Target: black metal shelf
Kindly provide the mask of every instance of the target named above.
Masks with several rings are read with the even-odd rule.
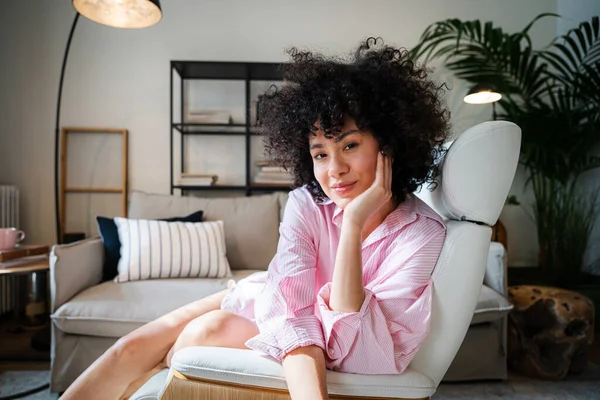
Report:
[[[262,191],[287,191],[291,190],[291,186],[289,185],[284,185],[262,184],[252,184],[247,187],[251,190]]]
[[[174,189],[191,190],[195,191],[212,190],[236,190],[259,191],[284,191],[292,189],[290,186],[282,185],[256,184],[252,184],[247,186],[243,185],[212,185],[208,186],[176,185],[173,186]]]
[[[263,80],[268,81],[282,80],[283,76],[283,71],[280,63],[231,62],[190,61],[171,61],[172,68],[176,70],[182,79],[191,79],[238,80]]]
[[[290,191],[290,186],[286,185],[253,183],[251,175],[252,164],[250,147],[252,143],[251,137],[262,135],[259,128],[248,123],[251,119],[251,113],[250,82],[255,81],[281,81],[283,77],[282,63],[231,62],[183,61],[171,61],[170,66],[170,180],[170,191],[172,195],[176,188],[184,195],[189,191],[205,191],[210,190],[227,191],[245,191],[245,195],[250,195],[254,192],[275,191]],[[176,185],[174,177],[175,168],[174,161],[174,136],[177,131],[182,135],[179,148],[180,156],[179,173],[185,172],[186,160],[185,144],[188,140],[183,140],[183,136],[192,135],[236,136],[245,138],[245,185],[220,185],[204,186]],[[244,102],[246,123],[211,124],[195,123],[185,123],[183,106],[185,102],[184,94],[186,89],[184,84],[185,80],[242,80],[244,84],[245,98]],[[179,78],[179,103],[177,113],[174,109],[174,78],[177,74]]]

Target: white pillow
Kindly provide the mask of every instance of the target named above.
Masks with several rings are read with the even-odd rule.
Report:
[[[172,278],[219,278],[231,276],[231,270],[226,256],[223,221],[216,221],[196,223],[186,222],[172,222],[114,217],[121,243],[121,257],[118,264],[118,275],[114,278],[114,282],[121,282],[151,279]]]

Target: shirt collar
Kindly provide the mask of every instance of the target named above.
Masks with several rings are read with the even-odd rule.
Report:
[[[416,208],[417,204],[412,194],[408,194],[405,200],[396,207],[391,213],[387,215],[385,219],[370,235],[370,236],[363,241],[363,247],[367,246],[381,239],[397,233],[404,227],[415,220],[416,220],[418,212]]]
[[[412,194],[408,194],[405,200],[396,207],[364,242],[363,245],[366,245],[396,232],[409,223],[415,220],[417,215],[416,202]],[[324,205],[334,205],[335,207],[332,219],[333,224],[341,230],[343,218],[343,210],[339,207],[329,198],[324,198],[320,203]]]
[[[341,229],[342,223],[343,214],[343,210],[334,203],[330,198],[326,197],[321,201],[320,200],[320,204],[325,205],[329,205],[329,206],[333,205],[335,207],[334,212],[332,217],[332,221],[337,227]]]

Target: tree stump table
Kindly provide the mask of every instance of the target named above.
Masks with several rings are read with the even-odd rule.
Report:
[[[521,285],[508,287],[509,299],[515,308],[508,315],[508,367],[518,373],[539,379],[560,380],[569,373],[580,374],[585,368],[588,356],[587,351],[594,338],[594,306],[590,299],[576,292],[552,287]]]

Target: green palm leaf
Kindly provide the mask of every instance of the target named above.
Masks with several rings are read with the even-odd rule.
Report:
[[[551,73],[554,78],[568,85],[572,84],[578,80],[579,75],[585,72],[585,66],[594,64],[600,61],[600,22],[598,16],[594,16],[590,22],[583,22],[576,28],[571,29],[565,34],[554,39],[549,48],[540,52],[541,56],[555,68],[557,72]]]

